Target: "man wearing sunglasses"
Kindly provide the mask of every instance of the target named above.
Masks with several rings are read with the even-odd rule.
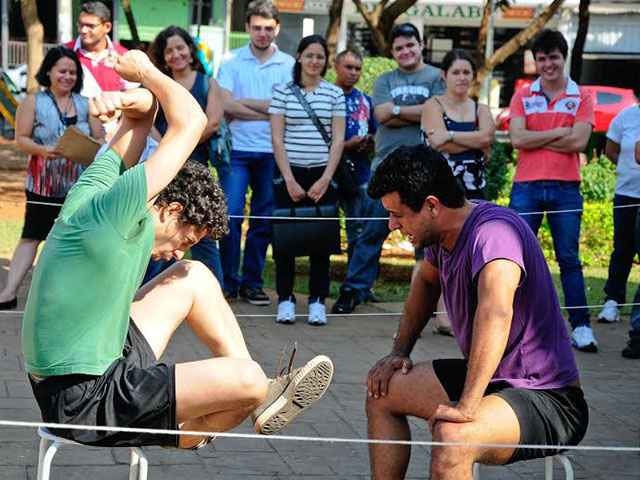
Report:
[[[127,52],[127,48],[112,42],[108,35],[112,31],[111,14],[109,9],[104,3],[95,1],[81,4],[77,23],[78,37],[65,45],[75,51],[79,58],[83,68],[84,80],[82,95],[91,98],[103,91],[121,91],[138,86],[124,80],[115,72],[114,68],[116,61],[116,57]]]

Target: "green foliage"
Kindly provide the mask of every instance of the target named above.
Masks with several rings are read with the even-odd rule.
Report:
[[[581,168],[582,182],[582,193],[585,201],[596,202],[607,202],[613,200],[616,177],[616,166],[603,155],[590,160],[587,165]]]
[[[391,59],[383,57],[366,57],[363,61],[363,67],[362,74],[356,88],[364,93],[371,96],[375,79],[381,74],[393,69],[397,67],[396,63]],[[332,68],[327,71],[324,79],[331,83],[334,83],[336,78],[335,70]]]
[[[504,190],[509,180],[507,175],[508,173],[507,157],[505,147],[496,141],[492,146],[491,160],[485,166],[485,176],[486,182],[485,193],[487,200],[494,200],[505,193]]]

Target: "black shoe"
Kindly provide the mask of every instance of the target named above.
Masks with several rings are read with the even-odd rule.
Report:
[[[380,303],[381,301],[381,299],[372,291],[374,290],[370,290],[365,300],[366,302],[375,303]]]
[[[629,338],[627,347],[622,350],[621,355],[626,358],[636,359],[640,359],[640,331],[632,330],[629,333]]]
[[[0,310],[12,310],[17,308],[17,297],[14,297],[14,298],[8,301],[4,302],[0,302]]]
[[[224,294],[225,299],[230,300],[237,300],[238,298],[238,291],[236,290],[232,290],[226,291],[225,289]]]
[[[248,287],[246,288],[241,288],[239,293],[241,298],[253,305],[258,306],[268,306],[270,303],[270,299],[262,289],[258,287]]]
[[[346,290],[341,293],[339,297],[334,304],[331,310],[332,314],[348,314],[352,313],[356,306],[360,304],[360,300],[357,295],[357,292],[353,290]]]

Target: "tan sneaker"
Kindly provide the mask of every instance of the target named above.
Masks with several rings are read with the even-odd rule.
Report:
[[[333,375],[333,363],[328,357],[321,355],[315,357],[302,367],[291,370],[292,356],[289,365],[289,373],[283,376],[278,376],[274,379],[269,379],[268,390],[265,401],[253,412],[252,417],[255,429],[260,434],[269,435],[273,434],[289,423],[304,410],[316,402],[327,390]]]

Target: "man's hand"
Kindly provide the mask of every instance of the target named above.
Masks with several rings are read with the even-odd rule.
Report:
[[[123,108],[123,92],[101,92],[93,98],[89,99],[89,113],[99,119],[102,124],[116,120],[121,116]]]
[[[146,75],[148,71],[155,68],[147,55],[143,52],[139,50],[130,50],[123,55],[118,57],[115,67],[115,71],[125,80],[133,82],[143,83]]]
[[[390,380],[396,370],[401,370],[403,374],[408,374],[412,366],[412,361],[408,356],[400,354],[392,353],[377,362],[368,373],[366,382],[368,395],[377,398],[387,395]]]
[[[435,413],[429,418],[429,428],[432,435],[433,435],[433,430],[436,422],[441,421],[456,423],[467,423],[475,420],[475,413],[463,411],[456,402],[449,402],[449,404],[443,405],[439,405]]]
[[[369,153],[373,151],[375,147],[375,143],[374,138],[371,134],[366,134],[362,139],[362,140],[358,146],[357,151],[360,153]]]

